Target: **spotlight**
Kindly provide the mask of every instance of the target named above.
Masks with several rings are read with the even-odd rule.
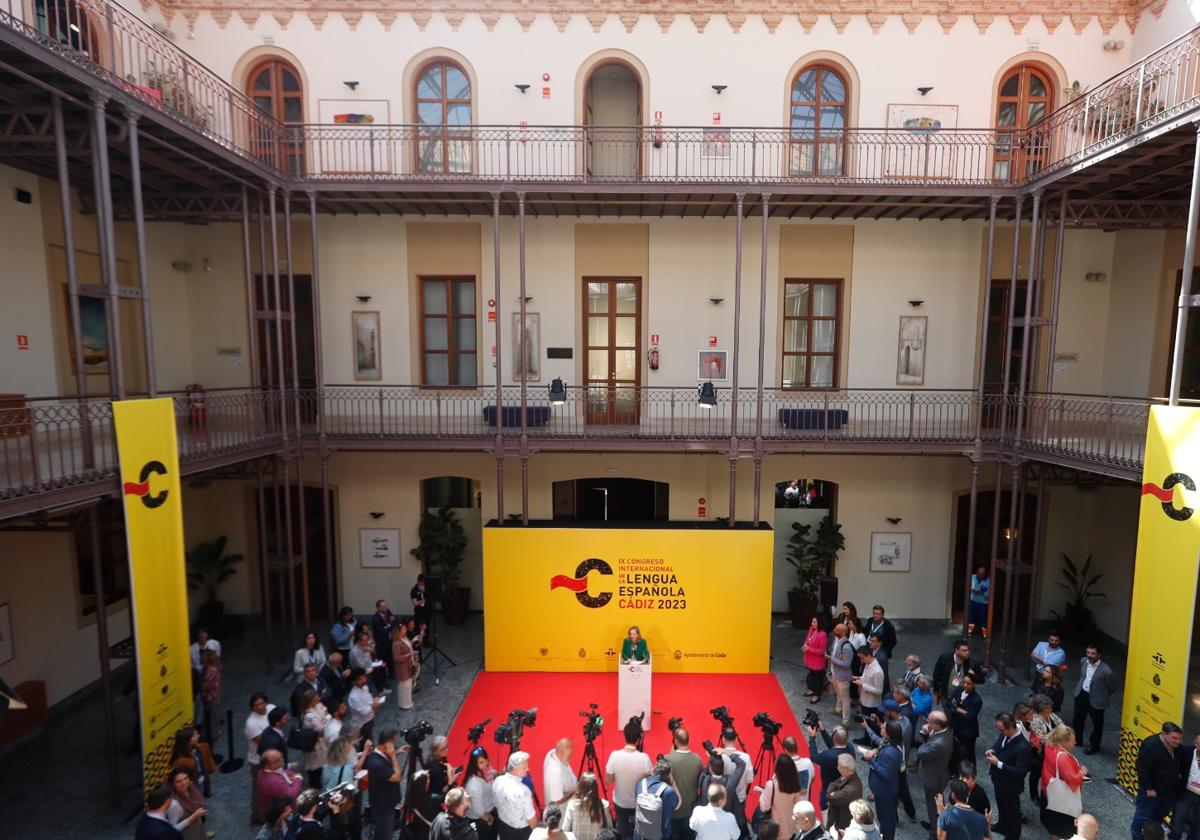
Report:
[[[698,403],[700,408],[705,409],[711,409],[715,407],[717,403],[716,389],[712,382],[705,382],[698,388]]]
[[[360,83],[359,81],[344,81],[343,84],[351,90],[355,91],[357,87]]]
[[[709,300],[714,305],[720,305],[724,301],[724,297],[710,297]]]
[[[356,295],[356,299],[361,303],[365,304],[371,300],[371,295]]]
[[[385,515],[384,512],[378,511],[373,511],[368,513],[372,519],[377,520],[381,518]]]
[[[909,305],[915,308],[922,306],[925,302],[924,299],[909,299],[908,301]]]
[[[566,389],[565,384],[560,377],[556,377],[549,386],[549,402],[553,405],[563,405],[566,401]]]
[[[513,84],[514,86],[520,93],[525,94],[531,85],[524,83]]]
[[[922,96],[926,96],[929,92],[933,90],[933,86],[919,86],[917,89]]]
[[[714,84],[710,86],[719,96],[726,88],[727,90],[728,85],[722,84]]]

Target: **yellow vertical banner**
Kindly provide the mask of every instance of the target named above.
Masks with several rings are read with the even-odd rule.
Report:
[[[1135,571],[1132,593],[1127,663],[1118,760],[1118,782],[1131,791],[1137,791],[1135,764],[1140,740],[1160,731],[1164,721],[1181,722],[1184,711],[1198,568],[1200,564],[1200,513],[1190,507],[1198,502],[1197,483],[1200,478],[1200,409],[1179,407],[1155,406],[1150,409],[1143,468]],[[1162,625],[1164,616],[1172,617],[1167,626]]]
[[[147,791],[165,781],[175,731],[191,723],[193,710],[189,648],[185,556],[174,406],[171,398],[114,402],[113,407],[127,535],[143,758],[143,781]]]

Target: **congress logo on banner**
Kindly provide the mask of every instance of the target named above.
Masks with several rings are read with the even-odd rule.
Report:
[[[1144,483],[1141,491],[1142,495],[1150,495],[1160,500],[1164,513],[1172,519],[1182,522],[1187,520],[1195,513],[1191,507],[1183,506],[1178,508],[1174,506],[1175,488],[1177,484],[1190,491],[1196,491],[1196,485],[1192,478],[1186,474],[1177,472],[1168,475],[1160,486],[1150,482]]]
[[[594,570],[603,576],[611,576],[613,572],[612,568],[606,561],[596,558],[589,558],[578,565],[576,569],[574,579],[564,575],[556,575],[551,579],[550,586],[551,591],[560,588],[565,588],[575,593],[575,597],[582,606],[590,608],[600,608],[608,604],[612,598],[612,593],[607,591],[593,596],[589,594],[588,573]]]

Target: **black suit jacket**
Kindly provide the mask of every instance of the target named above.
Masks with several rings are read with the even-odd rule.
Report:
[[[1178,753],[1187,752],[1190,756],[1191,750],[1177,749],[1174,754],[1167,748],[1159,734],[1148,736],[1141,744],[1135,765],[1139,787],[1144,790],[1155,790],[1159,796],[1174,797],[1180,783],[1181,761]]]
[[[867,620],[864,626],[864,633],[868,636],[874,633],[878,634],[881,638],[882,646],[890,659],[893,651],[897,643],[897,637],[895,629],[892,623],[886,617],[879,625],[875,625],[873,618]]]
[[[365,759],[364,766],[368,773],[368,791],[373,815],[382,812],[391,812],[400,803],[401,797],[400,783],[388,781],[394,773],[393,763],[384,756],[374,751]]]
[[[1008,737],[1006,744],[1004,735],[999,737],[991,748],[1003,766],[991,765],[990,773],[994,788],[1021,791],[1025,785],[1032,758],[1030,743],[1018,733]]]
[[[826,746],[825,750],[818,750],[815,738],[809,736],[808,741],[811,760],[818,768],[821,779],[821,804],[824,809],[827,804],[826,791],[827,787],[840,777],[837,767],[838,756],[845,754],[855,757],[855,751],[848,746],[839,748],[833,746],[831,736],[822,730],[820,733]]]
[[[170,823],[152,816],[144,812],[137,822],[135,830],[135,840],[181,840],[182,834]]]
[[[950,695],[951,688],[950,683],[954,667],[954,653],[950,652],[940,656],[936,663],[932,679],[931,690],[935,692],[944,700]],[[964,671],[978,675],[977,663],[969,657],[966,662]]]
[[[324,685],[325,692],[322,700],[328,707],[330,700],[336,697],[341,697],[346,694],[347,688],[344,684],[341,675],[326,663],[321,669],[318,676],[320,682]]]
[[[951,699],[945,703],[945,710],[950,722],[950,728],[956,740],[969,739],[977,739],[979,735],[979,728],[978,717],[983,705],[982,701],[977,692],[973,691],[967,694],[960,689],[956,691]],[[956,707],[965,709],[967,714],[960,714],[955,711]]]
[[[302,681],[296,685],[291,695],[290,702],[290,708],[291,714],[294,720],[299,721],[303,714],[302,703],[304,693],[308,690],[315,690],[322,701],[326,699],[328,692],[327,687],[318,675],[317,684],[314,688],[312,684]]]
[[[278,750],[282,753],[284,764],[288,764],[288,750],[285,736],[281,735],[273,728],[268,727],[260,737],[258,752],[260,756],[270,749],[274,749]]]
[[[390,633],[396,619],[390,611],[385,616],[375,611],[371,618],[372,635],[376,646],[375,656],[386,660],[391,647]]]

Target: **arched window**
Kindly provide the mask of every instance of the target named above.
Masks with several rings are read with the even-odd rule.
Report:
[[[1021,179],[1035,173],[1044,165],[1048,145],[1046,139],[1036,135],[1024,136],[1020,132],[1041,122],[1052,110],[1054,99],[1054,89],[1048,73],[1041,66],[1025,63],[1013,67],[1001,80],[997,98],[996,127],[999,131],[994,162],[994,175],[997,180]]]
[[[845,78],[834,66],[824,63],[815,63],[801,69],[792,81],[790,97],[790,174],[794,176],[839,176],[844,174],[845,157],[844,153],[849,93]]]
[[[472,93],[470,79],[462,67],[448,59],[435,59],[423,67],[417,75],[414,100],[418,127],[417,160],[418,171],[431,174],[452,173],[469,173],[471,169],[471,153]]]
[[[304,122],[304,93],[300,75],[290,63],[276,56],[271,56],[254,65],[248,75],[248,94],[259,108],[285,126],[285,131],[279,142],[279,162],[286,171],[294,175],[304,174],[304,148],[300,130],[289,128],[302,126]],[[265,154],[273,150],[263,149]]]

